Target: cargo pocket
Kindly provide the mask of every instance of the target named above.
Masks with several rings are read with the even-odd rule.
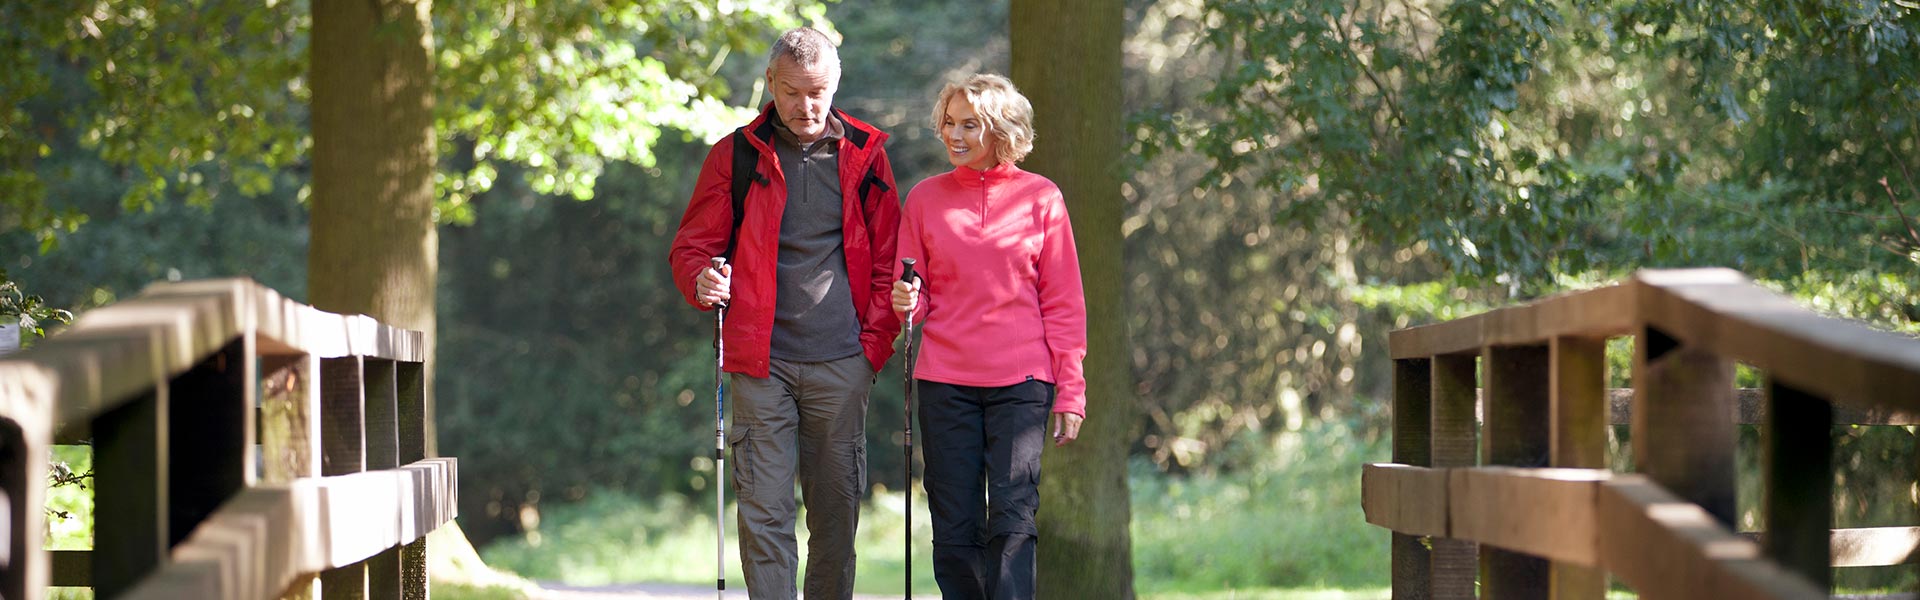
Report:
[[[747,497],[752,493],[752,474],[751,457],[748,428],[744,426],[737,426],[730,429],[727,434],[727,442],[732,451],[732,462],[733,480],[737,495],[742,498]]]

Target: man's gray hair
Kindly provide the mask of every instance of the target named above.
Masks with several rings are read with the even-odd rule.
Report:
[[[769,69],[784,56],[792,59],[798,66],[809,67],[824,64],[838,70],[840,64],[838,54],[833,42],[826,34],[810,27],[799,27],[784,32],[773,45],[769,55]]]

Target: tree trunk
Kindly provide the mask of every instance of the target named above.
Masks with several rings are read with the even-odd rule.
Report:
[[[1012,78],[1033,104],[1038,139],[1023,168],[1050,178],[1062,189],[1070,212],[1080,256],[1088,310],[1088,417],[1078,441],[1064,448],[1050,448],[1043,458],[1042,505],[1039,515],[1039,595],[1049,598],[1129,599],[1133,597],[1126,462],[1136,415],[1128,360],[1121,223],[1125,207],[1117,168],[1125,143],[1123,138],[1121,38],[1124,30],[1122,0],[1013,0],[1011,8]]]
[[[437,456],[431,379],[435,328],[437,236],[433,214],[436,153],[434,130],[434,70],[429,0],[313,0],[309,78],[312,88],[312,178],[308,294],[312,305],[331,312],[367,314],[389,324],[425,332],[429,365],[426,412],[428,456]]]

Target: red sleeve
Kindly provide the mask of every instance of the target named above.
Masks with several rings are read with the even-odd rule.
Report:
[[[896,253],[896,244],[901,212],[897,186],[885,146],[876,149],[872,171],[881,178],[884,188],[871,201],[871,206],[866,215],[873,263],[869,276],[870,291],[867,308],[862,319],[862,341],[876,373],[892,355],[894,340],[900,332],[900,321],[891,308],[891,285],[896,276],[897,264],[892,258]]]
[[[670,250],[669,259],[675,285],[687,303],[705,310],[695,299],[695,276],[710,264],[710,258],[724,253],[732,232],[733,213],[730,187],[734,136],[728,135],[713,145],[704,161],[698,178]]]
[[[1044,231],[1037,267],[1041,315],[1057,385],[1054,413],[1070,413],[1086,417],[1086,384],[1083,364],[1087,351],[1086,311],[1081,274],[1071,223],[1063,200],[1056,188],[1046,202],[1047,210],[1042,224]]]

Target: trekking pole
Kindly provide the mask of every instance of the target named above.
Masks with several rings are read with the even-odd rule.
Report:
[[[905,578],[906,600],[911,600],[913,583],[912,574],[912,543],[911,484],[913,460],[913,404],[915,393],[913,376],[915,363],[913,321],[914,310],[908,310],[905,317],[905,348],[904,355],[905,367],[904,389],[905,424],[904,428],[905,454],[904,468],[906,477],[905,482]],[[901,281],[911,283],[916,277],[914,271],[915,259],[903,257]],[[916,301],[915,311],[919,307]]]
[[[724,454],[725,441],[724,400],[724,349],[723,332],[727,306],[725,302],[715,302],[716,315],[713,338],[716,355],[716,436],[714,451],[716,466],[716,598],[724,599],[725,582],[724,553],[724,492],[726,473]],[[711,266],[717,273],[725,267],[726,259],[722,257],[711,257]]]

